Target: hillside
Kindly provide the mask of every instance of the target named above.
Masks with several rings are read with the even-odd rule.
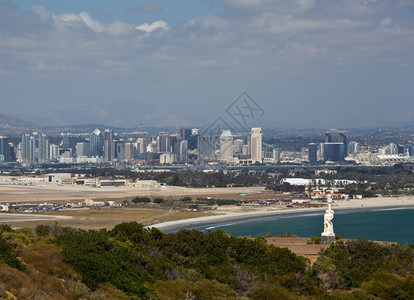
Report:
[[[389,245],[380,245],[360,240],[333,245],[323,252],[312,266],[306,258],[294,254],[288,250],[267,245],[264,238],[249,239],[232,237],[221,231],[204,234],[197,231],[186,231],[165,235],[156,229],[146,229],[136,222],[119,224],[113,230],[85,231],[76,229],[41,225],[33,229],[12,230],[7,224],[0,227],[0,298],[5,299],[237,299],[241,297],[247,299],[411,299],[414,292],[414,250],[413,246]]]

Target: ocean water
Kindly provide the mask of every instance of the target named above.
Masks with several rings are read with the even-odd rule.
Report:
[[[334,219],[334,231],[336,235],[340,235],[344,238],[361,238],[369,240],[386,241],[394,241],[403,244],[414,244],[414,209],[411,208],[399,209],[380,209],[369,211],[336,211]],[[223,230],[235,236],[263,236],[270,232],[273,235],[279,235],[288,232],[301,237],[320,236],[323,230],[323,212],[286,216],[276,216],[259,219],[234,222],[208,226],[203,226],[195,228],[202,231]]]

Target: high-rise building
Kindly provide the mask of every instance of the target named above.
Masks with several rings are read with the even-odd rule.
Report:
[[[167,152],[171,152],[170,142],[170,138],[168,133],[166,132],[160,132],[158,138],[158,150],[160,153]]]
[[[89,156],[92,157],[102,157],[103,155],[103,137],[101,132],[99,129],[95,129],[90,136],[90,152]]]
[[[55,144],[50,144],[49,147],[49,159],[52,160],[57,160],[59,157],[59,146]]]
[[[33,163],[35,158],[33,146],[35,147],[35,143],[33,143],[34,138],[32,137],[28,134],[22,134],[22,139],[20,149],[20,159],[22,163]]]
[[[343,143],[325,143],[324,146],[324,161],[340,162],[344,161],[345,157],[345,148]]]
[[[219,159],[220,161],[230,163],[234,161],[233,156],[233,137],[230,131],[231,130],[223,130],[219,140],[220,150],[220,154]]]
[[[213,135],[206,133],[208,134],[198,136],[198,159],[201,161],[213,161],[216,159],[215,154],[215,142],[216,142]]]
[[[344,157],[347,157],[348,153],[348,146],[347,137],[344,133],[340,132],[339,135],[339,142],[344,144]]]
[[[252,128],[251,133],[251,144],[250,142],[251,148],[251,157],[252,163],[256,163],[257,162],[262,163],[262,129],[260,128]]]
[[[143,154],[147,152],[147,147],[150,142],[150,139],[148,138],[138,138],[137,141],[139,145],[138,146],[138,153]]]
[[[274,144],[273,147],[273,159],[274,163],[278,163],[280,162],[281,148]]]
[[[309,157],[308,159],[310,163],[314,163],[317,162],[318,158],[317,156],[318,148],[318,144],[314,143],[309,143],[308,148],[309,149],[308,153]]]
[[[359,154],[361,151],[361,147],[359,143],[355,141],[351,141],[348,145],[348,154]]]
[[[128,142],[124,144],[124,159],[126,160],[130,160],[134,159],[134,148],[133,143],[129,142]]]
[[[3,155],[4,157],[4,161],[10,161],[10,149],[8,137],[4,136],[0,136],[0,155]]]
[[[105,130],[103,134],[104,142],[104,156],[105,162],[111,162],[114,160],[115,156],[115,145],[113,139],[113,131],[108,129],[106,130]]]
[[[41,163],[45,163],[49,161],[49,156],[50,158],[49,151],[49,141],[46,135],[44,134],[39,134],[38,139],[38,162]]]
[[[183,141],[184,140],[188,140],[188,139],[191,135],[192,134],[192,130],[187,128],[183,128],[181,129],[180,130],[180,135]]]
[[[81,142],[76,144],[76,154],[77,158],[84,157],[88,157],[90,153],[90,143],[86,142]]]
[[[183,163],[188,163],[188,141],[186,140],[184,140],[180,142],[180,162]]]
[[[115,159],[117,159],[118,161],[122,161],[126,158],[125,157],[124,143],[120,141],[116,141],[114,142],[115,146]]]
[[[63,151],[67,151],[67,150],[71,149],[71,138],[68,136],[63,136],[62,141],[62,147]]]
[[[325,135],[325,143],[331,143],[332,141],[332,137],[330,132],[326,132]]]

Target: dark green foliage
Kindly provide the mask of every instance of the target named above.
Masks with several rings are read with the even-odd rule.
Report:
[[[15,249],[16,245],[13,243],[13,239],[12,236],[7,236],[2,232],[0,232],[0,260],[9,266],[17,269],[21,271],[25,271],[25,267],[17,257],[15,253]],[[3,227],[2,226],[1,230],[6,230],[12,229],[7,227],[7,225]]]
[[[334,280],[330,285],[331,288],[349,288],[360,287],[362,283],[372,280],[376,273],[384,271],[404,275],[412,275],[414,271],[414,253],[412,247],[397,245],[384,246],[365,240],[356,240],[338,244],[333,244],[326,250],[322,254],[314,268],[320,275],[323,280]],[[329,279],[327,279],[327,274],[330,274]]]
[[[151,203],[151,199],[146,197],[137,197],[131,200],[131,202],[135,204],[140,203]]]
[[[162,198],[155,198],[153,201],[153,203],[160,204],[164,202],[164,199]]]
[[[187,202],[192,202],[192,198],[190,197],[185,197],[180,200],[182,202],[189,203]]]

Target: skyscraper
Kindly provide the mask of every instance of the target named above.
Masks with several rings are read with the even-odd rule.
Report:
[[[183,163],[188,163],[188,141],[184,140],[180,142],[180,162]]]
[[[8,137],[4,136],[0,136],[0,154],[3,155],[4,155],[4,160],[7,161],[5,162],[10,161],[10,150]]]
[[[339,135],[339,142],[344,144],[344,157],[347,157],[348,153],[348,144],[346,135],[344,133],[340,132]]]
[[[332,137],[330,132],[326,132],[325,135],[326,135],[325,138],[325,143],[331,143],[332,141]]]
[[[170,145],[170,138],[168,133],[166,132],[160,132],[158,138],[158,151],[162,153],[167,152],[171,152]]]
[[[227,162],[229,163],[233,162],[233,137],[230,131],[231,130],[223,130],[219,140],[220,150],[220,155],[219,160],[223,162]]]
[[[90,157],[102,157],[103,155],[103,138],[100,130],[99,129],[95,129],[90,136]]]
[[[256,163],[257,162],[262,163],[262,129],[260,128],[252,128],[251,133],[251,157],[252,163]]]
[[[22,163],[31,163],[34,161],[34,157],[33,152],[36,150],[32,147],[36,145],[33,142],[33,137],[32,137],[28,134],[22,134],[21,149],[20,153],[21,155],[20,159]]]
[[[108,129],[106,130],[105,130],[103,135],[104,137],[104,154],[105,162],[110,162],[114,160],[115,156],[115,145],[113,139],[113,131]]]
[[[90,143],[86,142],[81,142],[76,144],[76,154],[77,158],[83,157],[87,157],[90,153]]]
[[[345,151],[344,144],[342,143],[325,143],[324,146],[324,160],[327,161],[340,162],[344,161],[345,156],[344,155]]]
[[[187,139],[191,136],[192,130],[187,128],[184,128],[180,129],[180,135],[183,141],[184,140],[189,140]]]
[[[308,152],[309,158],[309,162],[313,163],[317,162],[317,155],[318,145],[315,143],[309,143],[308,147],[309,151]]]
[[[49,140],[48,140],[46,135],[44,134],[40,134],[38,137],[38,162],[40,163],[44,163],[48,162],[50,157],[49,154]]]

